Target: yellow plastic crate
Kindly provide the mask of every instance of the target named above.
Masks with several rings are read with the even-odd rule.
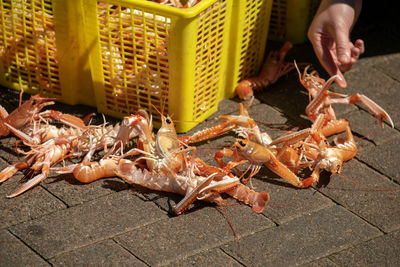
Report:
[[[33,94],[41,93],[46,96],[55,97],[68,104],[79,104],[96,105],[93,92],[88,60],[85,50],[84,36],[82,32],[83,22],[78,1],[52,0],[0,0],[0,84],[7,87],[26,91]]]
[[[227,96],[231,96],[239,78],[252,73],[251,68],[244,65],[260,64],[264,52],[267,29],[254,29],[254,27],[262,27],[268,24],[268,14],[263,17],[267,21],[262,23],[257,21],[259,13],[268,13],[268,9],[262,10],[266,5],[260,4],[270,0],[245,1],[229,0],[203,0],[192,8],[180,9],[142,0],[85,0],[83,4],[86,37],[97,104],[99,111],[117,117],[121,117],[141,109],[146,109],[152,114],[156,127],[161,119],[155,108],[173,115],[173,119],[178,121],[176,125],[178,133],[187,131],[216,111],[219,101]],[[257,37],[257,33],[264,34],[255,41],[249,40]]]
[[[263,62],[267,39],[273,0],[242,0],[233,2],[233,16],[230,44],[230,49],[228,61],[229,70],[227,75],[232,75],[227,79],[227,83],[225,97],[231,97],[234,95],[236,86],[244,79],[258,75]]]
[[[271,40],[280,41],[289,41],[295,44],[307,42],[307,34],[308,28],[320,3],[320,0],[273,0],[273,5],[271,15],[268,38]]]

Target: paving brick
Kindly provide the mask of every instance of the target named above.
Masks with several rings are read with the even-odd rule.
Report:
[[[218,110],[209,117],[206,119],[204,123],[200,123],[197,125],[192,129],[186,133],[179,134],[182,135],[191,135],[206,128],[212,127],[215,126],[221,122],[218,119],[219,116],[229,114],[237,114],[238,112],[238,102],[232,99],[224,99],[219,102],[218,106]]]
[[[231,148],[234,143],[237,136],[235,133],[231,132],[225,135],[224,135],[212,140],[210,140],[198,145],[196,145],[197,149],[196,156],[204,161],[209,164],[214,165],[212,166],[217,166],[217,164],[214,160],[215,153],[225,147]]]
[[[257,104],[259,105],[252,106],[249,110],[249,116],[256,121],[259,127],[262,132],[267,132],[273,139],[280,136],[286,132],[286,131],[291,130],[295,127],[298,127],[298,123],[294,124],[294,122],[283,114],[277,110],[268,105],[264,104]]]
[[[371,114],[363,110],[359,110],[354,112],[347,114],[346,118],[350,123],[350,127],[352,131],[356,136],[356,141],[360,143],[359,148],[361,150],[366,146],[370,144],[380,145],[393,139],[397,137],[399,139],[400,135],[397,130],[387,126],[383,128],[380,127],[377,119]]]
[[[400,82],[400,53],[398,53],[394,55],[393,54],[388,58],[386,58],[380,62],[375,64],[376,67],[383,72],[399,82]]]
[[[9,114],[15,109],[18,107],[19,103],[20,95],[20,91],[15,90],[4,87],[0,85],[0,92],[1,90],[0,99],[0,105],[2,105],[6,110]],[[23,94],[22,97],[22,101],[24,102],[30,98],[30,94]]]
[[[379,146],[371,146],[361,151],[357,157],[358,158],[369,165],[375,168],[392,179],[400,183],[400,175],[399,177],[400,169],[400,149],[399,151],[400,143],[400,138],[395,138],[395,139]]]
[[[287,118],[279,111],[266,104],[262,103],[255,105],[254,104],[249,108],[248,112],[250,117],[254,119],[257,123],[274,124],[284,124],[287,122]],[[262,124],[258,126],[262,127]]]
[[[399,266],[400,262],[400,232],[397,231],[368,241],[329,256],[331,260],[341,266]]]
[[[55,256],[60,253],[78,248],[116,235],[156,221],[166,217],[165,213],[161,212],[153,203],[144,202],[127,190],[119,193],[112,194],[90,202],[55,213],[11,227],[10,230],[30,246],[47,259]]]
[[[240,252],[234,243],[222,246],[223,250],[237,259],[246,265],[253,266],[279,266],[298,265],[331,254],[351,245],[362,242],[377,236],[381,235],[381,232],[350,212],[339,206],[333,206],[327,208],[291,221],[281,226],[265,230],[256,234],[245,237],[241,240]]]
[[[308,266],[369,266],[399,266],[399,238],[398,229],[399,213],[395,203],[399,201],[396,192],[377,192],[355,186],[335,176],[325,189],[296,190],[264,168],[254,181],[257,190],[266,190],[272,197],[263,215],[256,215],[246,206],[227,207],[231,220],[240,237],[241,259],[234,253],[237,247],[221,209],[200,201],[182,217],[169,217],[152,203],[149,198],[165,211],[183,197],[174,194],[160,193],[133,186],[127,190],[126,185],[117,178],[106,179],[87,185],[76,184],[71,177],[48,178],[44,183],[15,200],[0,201],[0,221],[10,229],[0,231],[0,239],[13,242],[4,249],[0,242],[0,265],[46,265],[46,261],[35,253],[50,250],[51,264],[87,265],[89,260],[97,265],[111,265],[116,263],[135,265],[141,263],[132,252],[132,247],[153,264],[166,263],[173,265],[234,265],[238,264],[257,265],[287,265],[304,264]],[[363,105],[334,105],[337,116],[351,121],[353,131],[358,134],[359,150],[357,158],[345,164],[342,174],[372,187],[396,187],[392,180],[399,183],[399,127],[400,115],[398,111],[399,87],[399,56],[400,34],[397,24],[392,22],[398,12],[387,4],[364,1],[361,16],[352,33],[352,41],[359,37],[365,41],[366,51],[352,69],[344,75],[350,85],[344,90],[333,85],[331,89],[337,92],[348,94],[358,92],[367,95],[388,111],[396,126],[396,131],[387,127],[383,130],[377,128],[377,122]],[[273,138],[285,130],[268,125],[279,123],[301,128],[308,127],[311,123],[304,113],[308,102],[308,94],[299,82],[297,73],[293,71],[265,90],[255,93],[256,98],[249,112]],[[311,44],[308,42],[302,45],[296,45],[286,57],[286,61],[310,62],[323,78],[328,77],[315,56]],[[239,99],[235,98],[221,101],[218,110],[207,121],[212,123],[199,124],[193,131],[215,125],[213,118],[223,114],[237,114]],[[9,112],[18,106],[19,92],[15,90],[7,90],[0,86],[0,102]],[[56,104],[52,108],[82,117],[96,109],[79,105],[75,106]],[[13,152],[14,137],[0,137],[0,157],[6,161]],[[202,143],[200,147],[207,147],[231,144],[236,136],[232,134],[217,140]],[[22,174],[0,186],[1,197],[11,191]],[[201,150],[199,155],[209,163],[213,163],[214,150]],[[116,235],[124,237],[130,251],[108,238]],[[279,49],[282,43],[268,41],[267,50]],[[68,208],[50,194],[55,194],[73,208]],[[375,229],[374,225],[387,232],[398,231],[383,235]],[[2,252],[7,255],[18,255],[18,259],[2,257]],[[94,119],[95,123],[103,123],[99,114]],[[125,209],[121,213],[110,207],[114,202],[116,209]],[[121,120],[107,117],[107,121],[114,122]],[[30,98],[29,94],[23,94],[24,101]],[[275,227],[268,218],[280,225]],[[232,253],[237,260],[225,253]],[[343,207],[335,205],[330,198]],[[145,210],[151,210],[150,215],[146,214]],[[148,219],[150,225],[143,226]],[[221,245],[226,252],[221,253]]]
[[[372,224],[384,231],[389,232],[400,228],[400,208],[398,204],[400,200],[400,186],[392,182],[387,178],[372,170],[356,160],[353,160],[344,164],[342,176],[350,179],[364,186],[364,187],[356,185],[338,176],[333,176],[327,187],[318,189],[323,193]],[[383,188],[390,190],[398,190],[396,191],[384,191]]]
[[[289,124],[296,125],[305,127],[310,125],[310,121],[305,115],[305,109],[309,102],[308,94],[305,89],[298,80],[298,74],[294,73],[289,74],[287,78],[279,80],[279,82],[271,86],[269,89],[258,96],[261,101],[266,104],[283,113],[283,115],[287,117]]]
[[[114,241],[110,239],[84,247],[80,248],[73,251],[62,254],[51,259],[50,263],[56,266],[82,266],[86,265],[97,266],[109,266],[113,265],[124,266],[147,266],[119,245]]]
[[[242,265],[226,254],[222,251],[217,248],[215,249],[211,249],[190,257],[172,263],[167,266],[195,266],[199,267],[204,266],[204,267],[213,266],[235,266],[237,267]]]
[[[256,191],[264,191],[269,193],[270,198],[263,212],[266,216],[278,224],[282,224],[294,219],[335,204],[330,199],[311,188],[307,189],[298,189],[287,183],[282,178],[278,178],[274,173],[264,171],[261,173],[263,176],[258,176],[252,182]],[[264,176],[266,172],[268,176]]]
[[[122,180],[116,177],[114,178],[107,178],[92,182],[88,184],[82,183],[78,181],[74,178],[72,174],[62,174],[64,175],[50,176],[42,183],[42,186],[61,199],[69,206],[74,206],[100,197],[105,195],[124,190],[128,190],[131,186]]]
[[[150,265],[168,264],[172,261],[182,259],[201,252],[207,249],[213,248],[230,241],[234,240],[234,236],[227,222],[225,215],[220,209],[208,208],[203,208],[177,217],[173,217],[168,220],[161,220],[153,224],[137,229],[126,234],[121,235],[116,238],[117,242],[121,244],[139,258]],[[234,206],[227,208],[229,218],[238,237],[251,234],[275,225],[262,215],[253,213],[247,206]]]
[[[0,266],[51,266],[38,255],[9,232],[5,230],[0,230]]]
[[[329,257],[325,257],[320,259],[319,259],[309,263],[302,265],[304,267],[335,267],[339,266],[328,258]]]
[[[364,94],[370,98],[387,111],[391,117],[395,125],[399,124],[400,120],[400,114],[398,111],[398,99],[400,99],[400,83],[394,80],[382,72],[373,68],[359,68],[358,71],[352,71],[348,73],[346,77],[348,80],[348,86],[346,89],[346,94],[350,95],[354,93],[359,93]],[[367,110],[363,104],[356,104],[360,107]]]
[[[20,175],[16,175],[0,185],[0,219],[1,223],[0,228],[4,228],[18,223],[40,217],[46,214],[51,213],[66,207],[62,202],[42,188],[41,186],[37,186],[27,192],[16,198],[10,199],[6,198],[6,195],[12,193],[20,186],[19,181],[24,177]]]
[[[0,148],[1,146],[0,153],[0,157],[5,160],[8,164],[12,164],[14,162],[18,160],[18,155],[15,150],[15,144],[16,138],[10,135],[5,138],[0,139]],[[0,167],[2,169],[7,166],[5,163],[1,163]]]
[[[136,192],[142,199],[148,200],[153,202],[163,210],[167,212],[171,215],[173,216],[174,212],[173,211],[173,207],[183,199],[183,196],[182,196],[178,194],[166,192],[156,191],[145,188],[141,188],[140,190]],[[213,204],[205,203],[202,201],[195,201],[191,206],[189,210],[191,211],[200,208],[212,205]]]
[[[206,120],[212,120],[222,115],[229,114],[238,114],[239,108],[239,103],[243,101],[240,100],[236,97],[233,98],[220,100],[218,107],[218,111],[213,114]],[[259,100],[255,99],[253,102],[253,105],[256,105],[260,103]]]

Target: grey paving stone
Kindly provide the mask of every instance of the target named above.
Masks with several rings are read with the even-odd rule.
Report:
[[[258,123],[274,124],[275,123],[280,124],[284,124],[288,121],[286,117],[279,111],[266,104],[262,103],[258,104],[254,104],[250,107],[248,111],[250,118],[252,118]],[[262,127],[262,125],[259,126]]]
[[[229,256],[219,249],[215,248],[216,249],[211,249],[187,258],[172,263],[167,266],[196,266],[200,267],[202,266],[206,267],[211,266],[242,266],[242,265]]]
[[[112,194],[90,202],[55,213],[11,227],[10,230],[19,237],[41,255],[47,259],[55,256],[60,253],[78,248],[116,235],[151,223],[166,217],[165,213],[161,212],[153,203],[144,202],[127,190],[119,193]]]
[[[218,107],[218,111],[213,114],[206,120],[213,120],[221,115],[229,114],[238,112],[238,106],[239,102],[242,102],[237,98],[231,98],[229,99],[224,99],[219,102]],[[258,100],[255,100],[254,104],[258,104],[259,103]]]
[[[187,212],[186,214],[166,220],[161,220],[153,224],[135,230],[117,237],[117,242],[121,244],[139,258],[150,265],[168,264],[172,261],[176,261],[215,247],[235,239],[230,227],[224,214],[220,209],[206,208],[192,212]],[[264,216],[253,213],[251,209],[245,206],[234,206],[227,208],[229,220],[239,238],[262,230],[275,225]]]
[[[347,249],[329,256],[331,260],[341,266],[399,266],[400,262],[400,232],[398,231],[382,236],[376,238]]]
[[[270,198],[263,212],[270,219],[279,224],[283,224],[294,219],[318,210],[323,209],[334,204],[330,199],[311,188],[307,189],[298,189],[287,183],[282,178],[278,178],[275,174],[268,172],[262,172],[267,174],[271,177],[261,176],[257,176],[252,182],[256,191],[264,191],[270,194]]]
[[[392,182],[387,178],[372,170],[356,160],[352,160],[344,164],[342,176],[333,176],[329,184],[326,187],[318,189],[323,193],[342,205],[346,208],[387,233],[400,228],[400,208],[398,204],[400,200],[400,186]],[[359,185],[350,182],[340,177],[343,177],[350,179]],[[397,190],[395,191],[385,191],[385,189],[390,190]]]
[[[363,110],[359,110],[354,112],[347,114],[346,118],[350,123],[350,127],[352,131],[355,135],[356,142],[360,143],[359,144],[359,149],[362,150],[366,146],[370,144],[380,145],[393,139],[400,136],[398,131],[386,125],[382,128],[380,127],[377,119],[371,114]],[[367,140],[369,142],[363,142]]]
[[[391,141],[386,143],[379,146],[371,146],[362,150],[360,154],[356,157],[369,165],[375,168],[392,179],[400,183],[400,175],[399,177],[400,169],[400,149],[399,151],[400,143],[400,138],[396,138]]]
[[[197,151],[196,152],[196,156],[200,158],[207,163],[212,165],[217,166],[217,164],[214,160],[215,153],[225,147],[231,148],[235,141],[235,138],[237,138],[236,134],[232,132],[229,133],[212,140],[209,140],[205,142],[198,145],[196,144]]]
[[[400,122],[400,115],[398,111],[398,99],[400,99],[400,83],[394,80],[390,77],[377,69],[363,67],[365,68],[360,68],[356,71],[347,72],[348,86],[346,89],[346,94],[350,95],[354,93],[360,93],[365,95],[374,101],[388,112],[392,119],[396,127]],[[356,104],[360,107],[367,110],[363,104]]]
[[[265,91],[257,96],[261,102],[265,103],[270,106],[277,110],[282,112],[287,119],[290,124],[305,127],[309,126],[311,124],[309,119],[305,115],[305,109],[309,102],[308,94],[305,89],[301,84],[298,79],[298,74],[294,72],[289,74],[287,78],[279,80],[280,81],[270,87],[269,90]]]
[[[339,266],[328,258],[329,257],[325,257],[305,264],[300,266],[307,267],[335,267]]]
[[[384,53],[374,56],[366,56],[365,54],[361,55],[359,59],[353,68],[349,72],[353,71],[353,69],[361,67],[365,67],[374,68],[372,67],[380,68],[378,67],[381,62],[384,62],[389,60],[392,58],[392,54],[385,54]]]
[[[74,178],[72,174],[63,174],[61,175],[51,176],[46,179],[42,184],[42,186],[61,199],[69,206],[74,206],[100,197],[109,194],[116,192],[129,189],[130,185],[124,182],[120,179],[116,177],[114,178],[107,178],[92,182],[88,184],[82,183],[78,181]]]
[[[289,130],[291,130],[295,127],[298,128],[298,124],[294,124],[294,122],[279,111],[275,109],[268,105],[262,103],[260,104],[251,106],[249,110],[249,116],[254,119],[262,132],[267,132],[273,139],[280,136]]]
[[[55,257],[50,260],[50,263],[56,266],[88,266],[86,265],[97,266],[147,266],[133,255],[120,246],[114,241],[110,239],[107,240],[103,241],[62,254]]]
[[[17,160],[17,156],[18,156],[15,150],[15,144],[16,138],[10,135],[5,138],[0,139],[0,148],[1,146],[0,153],[0,157],[5,160],[8,164],[11,164]],[[5,163],[1,163],[0,167],[3,169],[3,168],[7,166]]]
[[[248,110],[250,118],[254,119],[262,131],[268,131],[268,133],[273,130],[278,133],[276,135],[282,134],[284,130],[289,129],[287,123],[288,119],[280,112],[273,108],[265,104],[261,103],[256,99]],[[227,102],[224,100],[226,102],[220,101],[221,109],[218,113],[221,115],[239,115],[239,111],[237,102],[230,100],[232,102]],[[194,128],[194,130],[208,128],[213,126],[216,124],[210,124],[210,122],[219,122],[211,117],[202,125],[198,127]],[[225,110],[229,111],[233,105],[237,107],[233,112],[229,112],[223,113],[224,109]]]
[[[233,113],[236,114],[238,113],[238,102],[233,99],[224,99],[219,102],[218,106],[218,110],[205,120],[205,122],[202,122],[197,125],[192,129],[186,133],[182,133],[179,135],[191,135],[206,128],[207,128],[215,126],[221,122],[218,119],[219,116]]]
[[[241,247],[240,252],[234,243],[222,246],[223,250],[237,259],[246,265],[253,266],[286,266],[302,264],[338,251],[353,244],[362,242],[382,234],[381,232],[350,212],[339,206],[332,206],[291,221],[281,226],[265,230],[256,234],[245,237],[241,240]]]
[[[383,72],[399,82],[400,82],[400,53],[396,53],[398,54],[392,54],[390,57],[386,58],[380,62],[376,63],[375,66],[376,67]]]
[[[49,264],[33,251],[14,236],[6,230],[0,230],[0,266],[51,266]]]
[[[18,197],[11,199],[6,198],[6,195],[12,193],[20,186],[19,181],[24,177],[20,175],[16,175],[0,185],[0,219],[1,223],[0,228],[3,228],[22,222],[37,218],[49,213],[66,208],[65,204],[49,193],[40,186],[39,185]],[[0,164],[4,163],[0,158]]]

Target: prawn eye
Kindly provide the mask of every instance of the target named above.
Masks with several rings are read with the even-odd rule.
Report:
[[[240,146],[244,147],[247,145],[241,140],[240,140],[237,142],[241,145]]]
[[[166,118],[166,123],[171,124],[173,122],[169,119],[171,118]]]

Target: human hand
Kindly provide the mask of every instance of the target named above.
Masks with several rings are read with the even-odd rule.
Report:
[[[335,81],[340,87],[345,88],[347,84],[342,72],[349,71],[364,51],[364,42],[360,39],[356,40],[354,44],[350,41],[349,36],[353,26],[357,20],[361,10],[362,0],[322,0],[319,8],[314,18],[308,31],[308,37],[312,44],[316,55],[324,68],[331,76],[338,75]]]

